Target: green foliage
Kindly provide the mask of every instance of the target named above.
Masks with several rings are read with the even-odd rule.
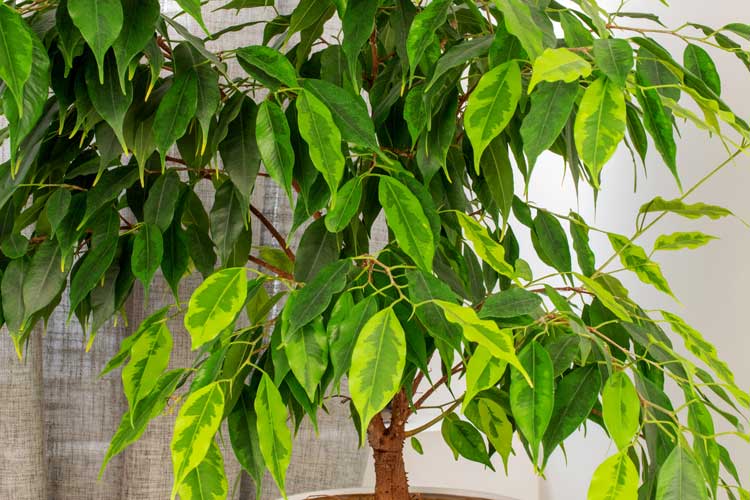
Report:
[[[656,261],[666,251],[700,248],[715,237],[691,229],[662,231],[649,254],[637,239],[666,217],[717,219],[734,215],[728,209],[688,199],[697,188],[748,148],[750,128],[721,97],[723,75],[713,59],[725,50],[750,67],[748,24],[733,23],[719,29],[692,23],[670,31],[650,12],[607,12],[592,0],[565,3],[525,0],[411,2],[407,0],[299,1],[290,15],[268,20],[272,0],[233,0],[224,9],[251,9],[265,36],[262,44],[214,52],[209,41],[245,27],[231,24],[211,33],[197,0],[179,0],[182,11],[173,18],[160,12],[157,0],[27,1],[0,4],[0,108],[7,123],[0,136],[12,159],[0,166],[0,316],[20,357],[36,325],[47,320],[65,295],[91,346],[99,329],[120,312],[135,287],[148,288],[160,269],[176,300],[134,327],[101,375],[120,368],[128,405],[101,467],[137,440],[171,400],[179,406],[172,447],[175,497],[225,498],[229,491],[217,433],[226,418],[233,452],[259,488],[266,468],[283,492],[295,429],[308,417],[314,424],[348,377],[353,421],[364,443],[382,437],[382,412],[390,406],[392,424],[420,452],[417,433],[439,423],[447,445],[458,456],[492,468],[495,452],[504,461],[525,451],[540,472],[576,429],[596,423],[608,432],[619,451],[595,470],[589,499],[716,498],[721,488],[747,499],[732,459],[720,443],[728,433],[744,438],[750,399],[712,344],[679,316],[636,304],[616,273],[620,264],[643,282],[671,295],[668,277]],[[657,197],[640,208],[631,237],[590,226],[574,211],[564,216],[527,197],[541,158],[563,161],[580,195],[606,196],[607,162],[625,145],[650,169],[663,162],[680,184],[677,137],[684,122],[719,138],[732,154],[676,199]],[[294,215],[289,235],[251,204],[259,182],[279,185]],[[196,356],[191,366],[169,371],[173,339],[166,321],[184,321]],[[418,428],[407,428],[408,417],[430,405],[429,396],[442,385],[454,396],[433,420]],[[195,270],[205,277],[186,305],[178,301],[181,282]],[[651,38],[650,22],[682,44],[678,57]],[[594,232],[607,235],[614,253],[600,256],[591,249]],[[253,247],[253,230],[270,231],[279,247]],[[186,13],[210,36],[202,40],[183,25]],[[210,184],[215,193],[205,206],[198,194]],[[441,359],[442,374],[428,372],[432,358]]]

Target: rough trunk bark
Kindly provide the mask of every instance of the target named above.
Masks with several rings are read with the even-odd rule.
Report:
[[[408,402],[403,392],[394,397],[391,408],[392,412],[390,425],[386,428],[382,413],[375,417],[368,428],[368,441],[373,450],[374,457],[376,482],[375,491],[375,500],[410,500],[408,481],[403,456],[403,452],[405,437],[405,422],[408,410]]]

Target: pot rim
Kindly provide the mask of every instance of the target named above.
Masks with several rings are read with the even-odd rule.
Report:
[[[424,487],[410,487],[410,493],[450,495],[475,498],[483,500],[518,500],[510,497],[483,492],[468,490],[446,488]],[[343,488],[341,489],[322,490],[292,495],[289,496],[289,500],[305,500],[311,497],[322,496],[350,495],[355,494],[373,494],[372,488]]]

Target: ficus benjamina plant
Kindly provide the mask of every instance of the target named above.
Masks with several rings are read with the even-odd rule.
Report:
[[[660,235],[652,251],[639,246],[639,237],[667,218],[730,218],[730,210],[689,199],[700,185],[748,149],[750,128],[721,97],[721,76],[709,54],[727,50],[750,68],[750,25],[737,23],[718,28],[691,22],[671,30],[652,12],[607,11],[594,0],[301,0],[289,14],[280,13],[270,0],[235,0],[217,7],[253,13],[264,43],[213,51],[210,43],[249,25],[241,22],[211,33],[202,19],[200,0],[177,0],[183,11],[174,16],[161,13],[158,0],[29,0],[0,4],[0,77],[5,125],[0,134],[11,159],[0,166],[0,256],[2,319],[19,354],[65,295],[91,346],[102,326],[119,313],[134,287],[148,288],[158,271],[175,293],[175,302],[134,327],[102,374],[121,368],[128,406],[102,465],[137,440],[151,420],[171,407],[177,414],[171,446],[174,469],[172,498],[226,498],[229,493],[218,443],[223,420],[239,463],[258,485],[267,469],[283,493],[295,429],[334,401],[350,401],[352,424],[375,454],[377,500],[409,498],[402,451],[407,440],[419,450],[418,433],[437,425],[453,454],[492,468],[491,457],[525,453],[541,475],[551,455],[582,425],[603,427],[616,446],[592,478],[588,499],[667,499],[750,498],[720,437],[750,438],[743,429],[750,400],[711,344],[677,315],[637,305],[612,269],[623,268],[667,295],[673,294],[653,255],[707,245],[713,237],[696,231]],[[594,228],[576,213],[559,214],[527,199],[526,190],[540,156],[563,162],[579,193],[599,195],[609,160],[620,147],[646,168],[668,168],[682,191],[679,199],[656,198],[641,207],[631,236]],[[725,144],[728,154],[694,186],[681,186],[675,134],[680,126],[699,127]],[[258,177],[278,185],[294,214],[291,229],[285,233],[251,203]],[[193,365],[168,370],[172,339],[167,320],[183,320],[195,354]],[[195,271],[205,278],[186,304],[176,298],[181,280]],[[590,231],[606,234],[612,255],[595,255],[589,243]],[[252,226],[274,235],[276,248],[251,247]],[[441,411],[424,425],[409,424],[409,418],[429,406]],[[207,210],[195,190],[199,184],[214,187],[213,203]],[[451,401],[430,406],[430,398],[439,387],[450,387]],[[656,40],[673,37],[685,50],[677,55]],[[385,242],[371,240],[378,223],[387,227]],[[206,33],[187,30],[186,16],[192,16]],[[520,234],[529,233],[532,245],[519,246]],[[433,358],[443,372],[428,371]]]

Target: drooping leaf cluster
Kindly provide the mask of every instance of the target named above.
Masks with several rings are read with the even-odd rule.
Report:
[[[715,219],[733,215],[721,207],[686,200],[657,198],[642,207],[632,236],[607,233],[614,255],[595,255],[590,246],[590,227],[578,213],[557,214],[524,196],[539,159],[562,161],[581,193],[606,187],[607,163],[623,146],[648,168],[668,168],[680,186],[676,136],[679,125],[696,126],[723,140],[733,159],[747,149],[750,127],[721,99],[721,77],[709,53],[725,49],[750,68],[750,25],[735,23],[718,29],[694,23],[670,31],[651,13],[606,12],[592,0],[413,1],[397,0],[301,0],[290,14],[279,13],[271,1],[234,0],[222,8],[255,12],[263,29],[263,44],[213,52],[206,43],[248,25],[237,23],[212,34],[204,24],[198,0],[177,1],[209,36],[189,32],[182,17],[162,14],[157,0],[64,0],[0,4],[0,103],[6,125],[0,132],[11,158],[0,166],[0,313],[20,356],[36,325],[47,320],[65,295],[91,346],[100,328],[121,312],[134,287],[146,288],[160,274],[174,291],[175,303],[138,324],[102,373],[121,368],[128,407],[103,464],[137,440],[175,394],[183,395],[173,435],[174,498],[225,498],[228,488],[216,434],[225,418],[236,457],[258,486],[267,468],[283,492],[294,429],[329,405],[347,376],[353,421],[365,443],[370,423],[400,393],[409,403],[407,414],[419,412],[437,386],[461,387],[433,422],[403,432],[408,438],[436,423],[454,454],[490,467],[495,453],[506,463],[517,441],[539,470],[581,425],[600,425],[619,450],[595,471],[588,498],[714,498],[721,486],[731,497],[748,498],[729,454],[717,439],[715,419],[726,420],[741,438],[750,400],[705,337],[671,312],[645,313],[609,269],[614,261],[660,291],[673,295],[653,252],[701,247],[714,237],[698,232],[663,234],[649,253],[634,241],[666,216]],[[290,234],[283,234],[251,203],[256,182],[274,182],[284,192],[294,214]],[[182,317],[196,354],[194,366],[167,371],[173,342],[166,320]],[[176,299],[181,280],[196,271],[206,278],[186,305]],[[252,248],[252,229],[271,232],[279,247]],[[654,36],[677,36],[685,45],[683,55],[671,53]],[[372,241],[382,214],[388,241]],[[197,193],[207,183],[214,188],[207,208]],[[517,235],[530,234],[532,246],[521,249]],[[428,371],[432,358],[440,359],[442,374]],[[271,281],[279,281],[284,291],[269,295]],[[528,262],[539,258],[547,268],[532,269]],[[677,386],[685,397],[666,395]],[[695,360],[679,354],[684,344]]]

